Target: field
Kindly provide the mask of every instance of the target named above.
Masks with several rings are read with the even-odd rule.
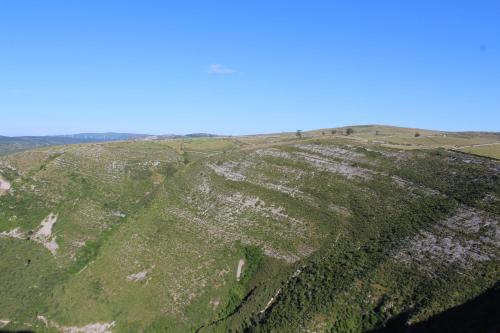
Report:
[[[488,133],[450,133],[383,126],[354,126],[350,134],[343,128],[257,136],[142,140],[43,147],[0,157],[0,329],[45,332],[95,333],[114,332],[374,332],[390,327],[403,332],[411,325],[415,331],[448,331],[459,321],[485,333],[498,325],[485,307],[479,316],[490,316],[477,322],[452,309],[472,303],[479,310],[497,291],[500,274],[500,135]],[[439,320],[444,313],[449,320]]]

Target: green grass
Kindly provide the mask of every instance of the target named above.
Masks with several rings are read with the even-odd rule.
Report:
[[[470,153],[476,155],[490,157],[495,159],[500,160],[500,144],[497,142],[498,143],[481,146],[475,146],[463,147],[459,148],[459,150],[466,153]]]

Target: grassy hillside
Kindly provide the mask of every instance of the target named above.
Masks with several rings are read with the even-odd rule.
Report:
[[[0,157],[0,329],[63,332],[358,332],[392,329],[404,331],[407,326],[432,325],[461,305],[488,300],[500,278],[500,187],[497,154],[499,135],[478,133],[448,133],[378,126],[359,126],[348,136],[345,128],[296,133],[228,138],[190,138],[88,144],[43,148]],[[491,320],[477,321],[472,310],[469,317],[460,314],[461,321],[472,323],[475,332],[491,331]]]

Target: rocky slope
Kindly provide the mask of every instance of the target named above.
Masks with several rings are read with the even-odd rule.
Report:
[[[396,149],[360,137],[311,132],[300,138],[290,135],[232,138],[203,138],[84,144],[40,149],[0,157],[1,192],[0,203],[0,324],[6,330],[27,329],[39,332],[213,332],[359,332],[382,329],[399,319],[399,329],[425,322],[486,292],[500,279],[499,161],[437,148],[409,150]],[[492,328],[476,326],[477,331]]]

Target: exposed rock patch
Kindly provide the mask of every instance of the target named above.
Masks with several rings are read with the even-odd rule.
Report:
[[[55,256],[58,248],[58,244],[56,242],[56,236],[52,236],[52,229],[58,218],[57,214],[50,213],[41,223],[38,229],[34,234],[32,238],[35,241],[40,243],[44,246]]]
[[[460,206],[453,215],[439,223],[429,230],[423,230],[413,237],[404,241],[402,246],[394,256],[396,260],[407,264],[414,263],[422,270],[432,274],[440,266],[458,265],[464,269],[470,269],[474,263],[478,263],[497,259],[500,248],[500,229],[497,221],[490,218],[484,212],[465,206]]]
[[[266,149],[260,149],[255,151],[255,155],[256,154],[260,156],[269,156],[279,158],[292,159],[292,155],[288,153],[275,148],[270,148]]]
[[[327,207],[331,210],[343,216],[349,216],[351,215],[351,211],[348,208],[344,207],[332,203]]]
[[[111,328],[115,327],[115,323],[114,321],[110,323],[98,323],[90,324],[83,326],[79,327],[75,326],[61,326],[61,331],[65,333],[112,333]]]
[[[236,280],[239,281],[240,281],[240,279],[243,267],[245,263],[244,259],[240,259],[238,263],[236,274]]]
[[[209,194],[211,190],[211,187],[209,182],[207,178],[205,177],[203,177],[201,182],[198,187],[199,192],[203,193],[204,194]]]
[[[136,282],[144,280],[147,276],[149,272],[149,270],[146,270],[127,276],[127,281],[134,282]]]
[[[272,305],[274,301],[279,295],[281,291],[281,288],[279,288],[276,292],[270,299],[266,305],[259,313],[263,313]]]
[[[264,241],[244,234],[234,225],[230,224],[210,223],[208,219],[201,218],[188,211],[175,208],[170,208],[169,212],[191,224],[196,228],[196,232],[198,232],[201,226],[208,235],[207,239],[211,242],[218,242],[222,241],[226,243],[231,243],[237,240],[241,241],[245,245],[253,245],[260,246],[263,250],[265,255],[275,258],[284,260],[289,263],[293,263],[302,258],[298,255],[285,250],[277,249]],[[303,235],[299,234],[294,237],[304,237]]]
[[[120,217],[122,218],[126,217],[126,214],[124,212],[117,210],[115,210],[111,212],[111,215],[116,217]]]
[[[298,152],[296,155],[302,158],[306,162],[315,168],[324,171],[340,174],[344,176],[349,179],[356,177],[367,179],[371,178],[373,172],[370,170],[358,167],[352,166],[346,163],[329,161],[314,155],[306,153]]]
[[[308,145],[304,144],[300,144],[294,146],[300,149],[317,154],[319,154],[328,157],[351,161],[359,161],[363,159],[364,155],[353,151],[334,146],[317,145],[309,144]]]
[[[38,314],[37,319],[41,321],[48,327],[52,327],[63,333],[112,333],[111,329],[116,325],[115,321],[107,323],[94,323],[88,324],[84,326],[64,326],[60,325],[56,322],[50,321],[44,316]]]
[[[291,153],[285,152],[275,148],[273,149],[261,149],[254,152],[258,155],[263,156],[269,156],[297,161],[303,161],[317,169],[324,171],[341,174],[349,179],[355,177],[359,177],[367,179],[371,178],[372,172],[371,170],[353,166],[343,161],[351,161],[353,162],[362,160],[363,156],[362,154],[345,149],[333,146],[309,145],[302,144],[294,146],[302,150],[302,151]],[[334,158],[342,160],[342,162],[331,161],[329,158]]]
[[[41,244],[47,248],[55,256],[59,246],[56,241],[56,236],[53,236],[52,231],[53,226],[57,221],[57,215],[52,213],[51,213],[43,220],[38,228],[31,238],[32,240]],[[23,239],[27,237],[25,233],[18,227],[7,232],[5,231],[0,233],[0,237],[8,237],[12,238]]]
[[[209,304],[211,305],[213,310],[216,310],[218,307],[220,303],[220,299],[213,299],[211,300],[210,300]]]
[[[5,232],[0,233],[0,237],[6,237],[22,239],[26,237],[25,236],[23,232],[21,231],[19,227],[16,228],[11,230],[12,231],[7,232],[3,231]]]
[[[432,196],[440,195],[440,192],[436,190],[423,186],[415,184],[411,182],[400,177],[396,176],[392,175],[394,176],[391,176],[392,181],[399,187],[407,189],[411,191],[415,191],[417,190],[421,191],[427,195],[434,195]]]
[[[0,196],[5,194],[9,192],[11,188],[11,186],[10,182],[6,181],[3,177],[0,176]]]
[[[229,180],[236,181],[244,181],[247,177],[237,170],[240,166],[240,163],[239,163],[232,161],[228,161],[230,162],[225,162],[219,165],[220,164],[207,164],[208,167],[212,169],[215,173]]]

